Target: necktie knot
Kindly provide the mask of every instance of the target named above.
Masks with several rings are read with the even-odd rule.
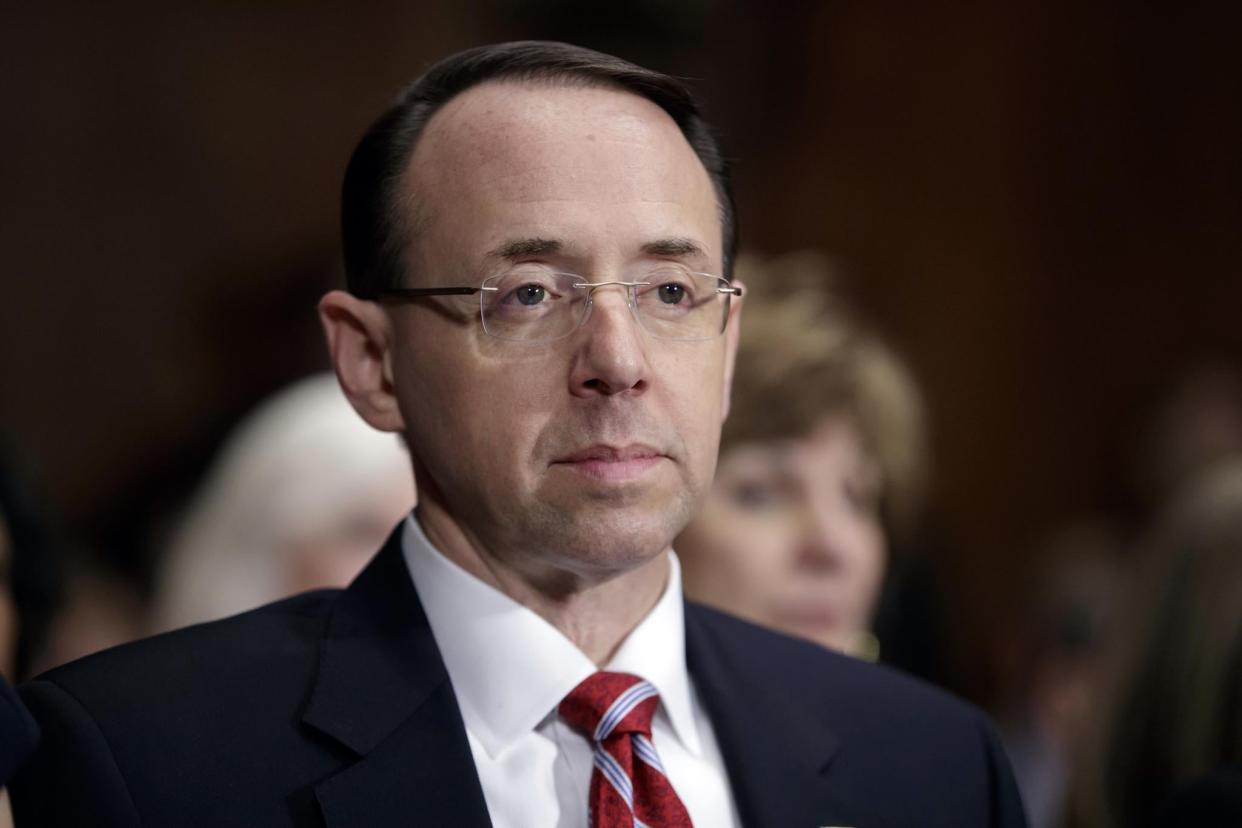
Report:
[[[588,677],[566,696],[559,706],[558,712],[567,723],[598,743],[618,734],[639,734],[650,737],[652,719],[659,700],[658,693],[654,686],[633,674],[600,671]]]
[[[651,738],[651,722],[660,698],[654,686],[635,675],[613,672],[596,672],[578,685],[559,705],[558,711],[563,720],[594,742],[589,811],[593,828],[692,828],[690,817],[668,780]]]

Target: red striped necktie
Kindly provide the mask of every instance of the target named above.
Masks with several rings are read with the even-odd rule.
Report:
[[[667,778],[651,740],[651,722],[660,697],[654,686],[634,675],[614,672],[597,672],[586,679],[567,695],[558,708],[562,719],[591,739],[594,747],[594,765],[590,785],[590,811],[592,828],[693,828],[688,813]]]

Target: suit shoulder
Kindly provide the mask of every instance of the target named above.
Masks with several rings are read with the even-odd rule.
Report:
[[[254,679],[261,675],[274,675],[278,668],[312,656],[339,590],[322,590],[301,594],[220,620],[198,624],[126,643],[49,670],[33,680],[50,682],[79,698],[122,689],[129,693],[140,693],[144,687],[166,691],[182,683],[212,683],[229,674],[238,679]]]
[[[309,744],[299,714],[318,664],[320,644],[337,592],[304,594],[223,620],[192,626],[113,648],[45,673],[20,687],[21,696],[44,732],[42,743],[14,785],[14,806],[23,825],[277,824],[271,816],[259,817],[248,808],[288,808],[287,793],[336,765],[333,755]],[[212,789],[228,795],[206,797]],[[195,803],[187,816],[186,803]]]
[[[746,717],[759,722],[764,730],[782,734],[782,744],[795,745],[804,737],[818,746],[833,745],[831,778],[860,803],[860,813],[873,813],[872,823],[898,825],[1023,826],[1021,809],[1008,764],[987,718],[977,709],[942,690],[888,667],[864,662],[697,605],[689,605],[686,616],[687,656],[696,679],[707,681],[711,696],[744,699]]]
[[[939,687],[883,664],[875,664],[830,650],[812,642],[768,629],[705,606],[689,603],[688,614],[739,669],[761,676],[774,690],[798,700],[812,709],[830,708],[840,712],[857,709],[861,712],[885,709],[888,715],[906,715],[924,720],[929,716],[975,722],[983,716],[974,707]]]

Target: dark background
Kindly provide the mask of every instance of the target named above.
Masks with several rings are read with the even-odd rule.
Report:
[[[339,279],[336,192],[353,142],[402,85],[439,56],[481,42],[526,37],[574,40],[691,79],[734,160],[744,248],[769,254],[813,246],[842,261],[860,304],[908,358],[930,401],[936,463],[933,508],[953,637],[967,657],[958,688],[987,701],[1006,681],[1006,636],[1019,615],[1040,534],[1077,514],[1133,509],[1132,456],[1152,406],[1185,369],[1203,359],[1242,364],[1242,4],[1021,2],[998,4],[835,2],[638,2],[621,9],[580,2],[314,2],[8,3],[0,14],[0,280],[0,430],[34,465],[77,546],[140,570],[144,513],[173,503],[241,412],[285,381],[327,364],[313,311],[318,294]]]

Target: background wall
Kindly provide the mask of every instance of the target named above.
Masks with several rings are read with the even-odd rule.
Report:
[[[335,199],[352,142],[402,85],[438,56],[475,43],[519,37],[570,38],[692,79],[735,160],[744,246],[769,253],[815,246],[838,256],[862,305],[910,360],[930,399],[937,462],[934,508],[955,639],[969,656],[959,687],[985,700],[1006,682],[1005,635],[1019,614],[1038,538],[1046,528],[1084,512],[1134,510],[1133,453],[1152,406],[1181,372],[1203,359],[1242,365],[1242,60],[1242,6],[1227,4],[1021,2],[993,5],[691,0],[634,3],[624,12],[573,2],[378,2],[352,5],[310,0],[296,3],[10,4],[0,13],[0,97],[6,109],[0,134],[0,432],[32,461],[80,547],[142,572],[147,515],[173,504],[235,418],[275,386],[325,364],[313,310],[316,297],[339,278]]]

